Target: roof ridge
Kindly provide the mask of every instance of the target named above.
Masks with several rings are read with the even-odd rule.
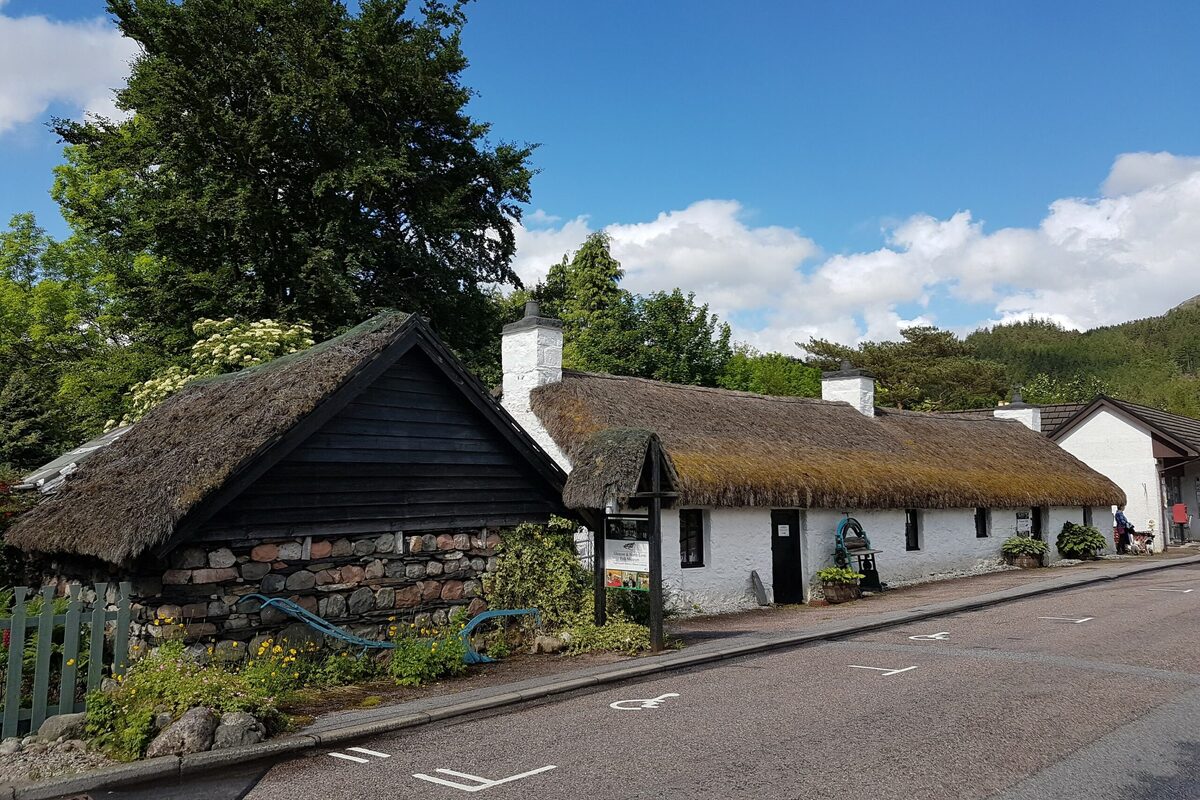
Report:
[[[564,369],[562,373],[624,382],[640,382],[669,388],[733,396],[741,396],[777,402],[788,402],[832,406],[849,404],[843,401],[831,401],[815,397],[783,395],[771,395],[732,389],[678,383],[634,376],[628,376],[578,370]]]

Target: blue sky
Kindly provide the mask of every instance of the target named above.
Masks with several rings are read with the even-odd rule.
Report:
[[[495,138],[539,142],[533,198],[516,266],[530,280],[591,230],[608,228],[635,291],[684,286],[736,323],[740,338],[775,349],[817,333],[845,340],[887,336],[914,319],[959,328],[1036,313],[1080,328],[1159,312],[1200,291],[1195,268],[1200,189],[1200,92],[1199,3],[984,2],[754,3],[749,10],[711,2],[548,2],[483,0],[470,6],[464,46],[472,62],[466,81],[478,91],[472,110],[493,123]],[[63,228],[46,193],[59,148],[42,124],[49,113],[78,114],[92,89],[72,89],[65,75],[43,94],[48,108],[0,133],[0,216],[32,209],[57,233]],[[96,0],[0,2],[0,51],[19,20],[38,15],[65,22],[63,37],[104,12]],[[0,130],[9,87],[0,76]],[[96,74],[83,60],[80,79]]]

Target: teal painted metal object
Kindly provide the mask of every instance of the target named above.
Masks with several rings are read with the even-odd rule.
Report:
[[[260,611],[268,607],[272,607],[306,624],[325,635],[364,649],[392,649],[396,646],[394,642],[369,640],[352,634],[303,608],[293,601],[285,598],[269,598],[260,594],[245,595],[244,600],[261,600]],[[526,609],[485,611],[473,618],[458,634],[465,647],[466,653],[463,661],[468,664],[491,663],[495,660],[476,652],[470,639],[471,633],[481,622],[498,617],[510,616],[533,615],[536,624],[540,626],[540,612],[534,608]]]
[[[846,517],[837,526],[835,537],[835,550],[834,559],[837,566],[845,568],[850,568],[850,553],[846,541],[846,535],[848,531],[863,542],[858,549],[870,550],[871,546],[868,538],[860,523],[854,517]]]
[[[306,624],[325,635],[344,642],[367,649],[395,649],[395,643],[388,641],[376,641],[354,635],[303,608],[293,601],[285,598],[269,598],[260,594],[248,594],[242,600],[261,600],[259,611],[272,607]]]
[[[473,646],[470,636],[474,629],[481,623],[489,619],[510,616],[532,615],[536,625],[541,626],[540,613],[535,607],[526,609],[504,610],[493,610],[483,612],[475,616],[459,634],[460,638],[465,645],[466,653],[464,660],[466,664],[494,663],[495,659],[478,653]]]

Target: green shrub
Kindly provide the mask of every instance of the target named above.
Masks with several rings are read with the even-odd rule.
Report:
[[[413,626],[402,628],[395,641],[396,646],[393,650],[389,670],[396,682],[402,685],[415,686],[443,677],[462,674],[465,670],[466,647],[458,635],[461,624],[444,630],[432,629],[417,629]]]
[[[537,608],[540,612],[543,625],[552,629],[567,623],[591,601],[591,576],[581,565],[574,551],[573,537],[574,523],[554,517],[547,528],[531,524],[523,524],[504,534],[495,571],[485,577],[484,584],[489,603],[494,608]]]
[[[1064,558],[1085,559],[1095,558],[1098,552],[1103,550],[1107,545],[1107,540],[1095,527],[1066,522],[1058,536],[1056,542],[1057,549]]]
[[[566,641],[566,653],[573,655],[590,652],[610,651],[633,655],[650,649],[649,627],[631,621],[617,614],[610,615],[604,626],[596,626],[589,614],[579,614],[558,634]]]
[[[831,566],[819,570],[816,574],[817,579],[823,583],[852,585],[856,583],[865,576],[849,568],[835,566]]]
[[[1001,546],[1002,553],[1007,556],[1015,557],[1025,555],[1042,556],[1048,551],[1048,545],[1044,541],[1026,536],[1015,535],[1006,539]]]
[[[192,707],[205,706],[219,713],[244,710],[263,720],[269,729],[278,729],[282,722],[271,687],[254,682],[254,673],[233,672],[215,665],[201,667],[185,650],[181,640],[165,642],[156,652],[134,663],[119,681],[119,688],[110,693],[95,691],[88,698],[87,732],[109,755],[122,760],[131,760],[141,757],[153,736],[153,715],[164,711],[176,717]]]

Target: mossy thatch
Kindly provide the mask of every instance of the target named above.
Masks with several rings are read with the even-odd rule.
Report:
[[[344,334],[294,354],[242,371],[191,383],[148,413],[128,433],[80,465],[58,491],[24,514],[7,533],[6,542],[23,550],[92,556],[121,565],[168,540],[180,520],[201,501],[222,486],[237,470],[275,442],[419,319],[400,312],[383,313]]]
[[[563,495],[564,506],[577,509],[603,509],[611,502],[620,502],[649,486],[644,487],[648,453],[652,447],[662,447],[657,435],[649,430],[633,428],[615,428],[597,432],[584,443],[574,457]],[[664,477],[661,491],[673,491],[679,480],[670,459],[664,451],[660,467]]]
[[[533,410],[573,462],[591,452],[587,444],[596,433],[614,428],[639,428],[657,433],[677,472],[681,504],[730,507],[751,506],[852,508],[942,508],[1109,505],[1125,501],[1123,491],[1047,439],[1015,421],[967,418],[878,410],[874,419],[864,416],[847,404],[804,398],[786,398],[665,383],[643,379],[564,371],[562,382],[537,388],[532,394]]]

